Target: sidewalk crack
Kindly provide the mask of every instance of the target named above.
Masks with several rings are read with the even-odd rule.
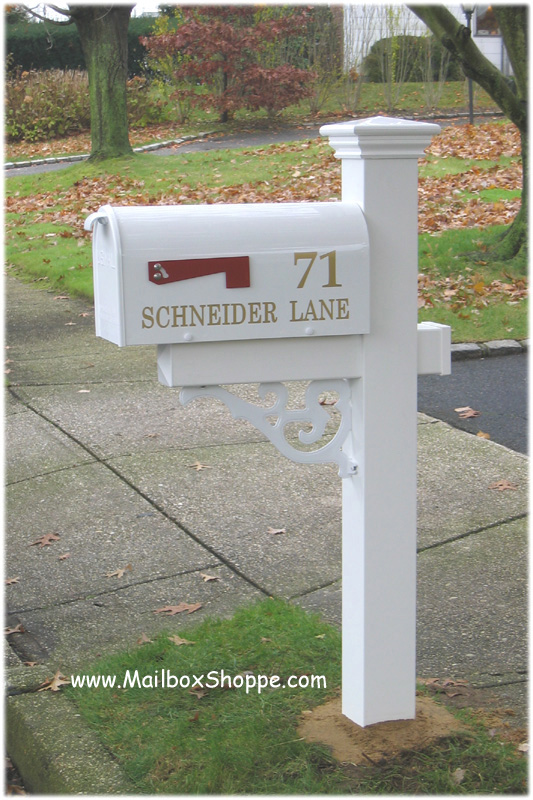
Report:
[[[503,526],[519,520],[527,518],[529,516],[529,512],[523,512],[514,516],[494,522],[448,538],[444,540],[428,545],[417,548],[417,554],[441,547],[455,541],[461,540],[497,527]]]
[[[210,545],[206,543],[169,513],[118,470],[117,468],[101,457],[88,446],[71,433],[63,428],[56,422],[17,394],[13,387],[8,387],[11,394],[27,408],[51,425],[89,454],[97,463],[102,465],[117,477],[163,516],[185,534],[251,586],[266,596],[272,596],[272,592],[249,577],[225,556]]]
[[[25,608],[20,609],[18,608],[6,611],[8,615],[28,613],[52,609],[58,606],[68,605],[79,601],[92,600],[99,597],[107,596],[132,587],[140,586],[185,575],[193,574],[202,570],[215,569],[223,565],[219,562],[217,563],[210,563],[199,567],[168,574],[142,579],[99,591],[92,591],[86,594],[82,594],[55,602],[48,605]]]

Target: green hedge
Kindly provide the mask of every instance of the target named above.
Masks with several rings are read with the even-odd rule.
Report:
[[[27,71],[34,70],[50,70],[54,69],[73,70],[86,69],[79,37],[75,25],[59,26],[49,23],[30,22],[5,25],[5,51],[10,68]],[[155,19],[148,17],[131,18],[128,33],[128,71],[130,77],[142,74],[145,49],[139,42],[139,36],[150,35]]]
[[[397,49],[397,60],[407,64],[407,69],[404,78],[404,82],[422,82],[425,78],[424,65],[428,46],[431,46],[432,79],[436,82],[439,78],[439,69],[444,50],[442,46],[435,37],[425,37],[409,35],[398,35],[394,40],[394,45]],[[367,80],[371,82],[380,83],[384,81],[382,63],[387,61],[393,41],[392,37],[378,40],[372,46],[363,63],[363,72]],[[460,65],[456,57],[450,57],[444,79],[448,81],[458,81],[464,78]]]

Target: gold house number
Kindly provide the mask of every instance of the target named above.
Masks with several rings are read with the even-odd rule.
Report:
[[[321,255],[319,260],[328,259],[328,282],[323,284],[323,288],[334,287],[339,287],[343,284],[337,283],[336,266],[336,251],[331,251],[331,252]],[[308,276],[319,252],[303,252],[294,254],[294,263],[296,266],[299,260],[309,260],[309,263],[297,287],[299,289],[304,287]]]

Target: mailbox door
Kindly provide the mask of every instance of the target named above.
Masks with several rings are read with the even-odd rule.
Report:
[[[120,346],[127,345],[125,327],[123,296],[124,292],[121,241],[117,220],[111,206],[105,206],[94,216],[93,225],[93,274],[95,305],[95,334]]]

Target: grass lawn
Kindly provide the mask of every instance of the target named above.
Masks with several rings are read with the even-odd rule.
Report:
[[[192,203],[320,201],[340,199],[340,166],[326,142],[313,140],[262,147],[160,156],[147,153],[100,163],[81,162],[61,171],[25,176],[13,175],[6,180],[6,264],[12,274],[58,293],[68,293],[92,300],[92,259],[90,235],[83,230],[84,219],[102,204],[129,205]],[[420,168],[420,244],[419,319],[450,323],[455,342],[527,337],[527,291],[525,262],[492,262],[487,255],[489,245],[518,211],[521,174],[515,129],[510,124],[492,123],[477,127],[448,127],[436,138]]]
[[[86,674],[115,675],[122,688],[66,688],[66,693],[76,704],[81,715],[90,724],[142,794],[406,794],[526,793],[527,763],[514,743],[503,741],[487,730],[482,717],[462,711],[462,718],[471,728],[471,734],[450,737],[423,751],[409,752],[382,765],[340,765],[323,746],[303,741],[296,727],[303,712],[340,693],[340,632],[297,607],[271,599],[240,611],[230,620],[207,619],[198,625],[171,631],[123,653],[98,660]],[[309,684],[314,676],[324,676],[325,686],[317,687],[246,689],[258,676],[279,676],[282,686],[291,675]],[[240,676],[243,689],[216,686],[222,671],[231,677]],[[161,674],[168,670],[184,688],[161,688]],[[185,683],[194,676],[204,675],[203,689],[189,689]],[[155,688],[155,675],[159,675],[159,686]],[[129,669],[130,683],[124,680]]]

